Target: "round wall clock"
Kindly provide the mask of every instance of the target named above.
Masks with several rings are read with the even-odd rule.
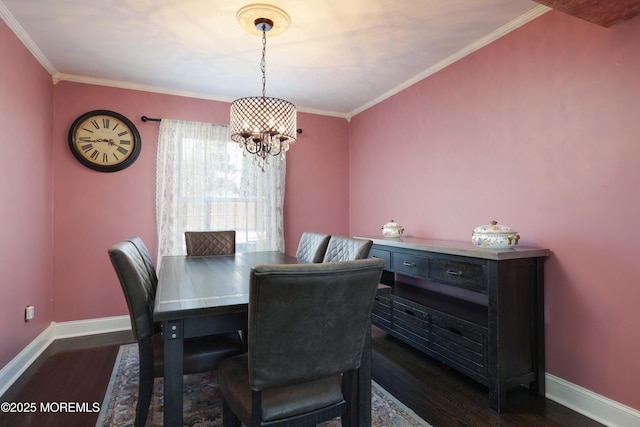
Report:
[[[74,121],[69,131],[68,141],[71,152],[82,164],[94,170],[102,172],[115,172],[129,167],[137,158],[141,149],[141,139],[138,131],[132,122],[121,114],[106,110],[95,110],[83,114]]]

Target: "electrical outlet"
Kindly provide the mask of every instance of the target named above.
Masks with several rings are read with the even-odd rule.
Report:
[[[25,322],[26,322],[34,318],[35,312],[35,307],[30,305],[27,305],[25,308]]]

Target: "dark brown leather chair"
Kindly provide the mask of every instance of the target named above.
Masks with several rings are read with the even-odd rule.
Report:
[[[224,427],[239,426],[241,420],[247,427],[264,426],[295,426],[308,427],[341,415],[343,427],[353,425],[358,417],[357,387],[360,364],[366,334],[370,333],[369,318],[384,263],[380,258],[344,262],[256,266],[251,270],[249,306],[248,353],[225,360],[220,365],[218,372],[219,383],[223,396],[223,423]]]
[[[336,262],[353,260],[366,259],[374,241],[365,239],[359,239],[337,236],[331,236],[327,248],[323,261],[324,262]]]
[[[227,255],[231,255],[235,253],[236,234],[235,230],[230,230],[226,231],[186,231],[185,236],[187,256],[204,256]]]
[[[142,427],[145,423],[151,398],[154,377],[162,377],[164,368],[163,361],[163,338],[160,333],[160,325],[153,322],[153,310],[157,281],[155,273],[150,274],[145,260],[134,243],[127,240],[112,246],[107,253],[116,272],[126,299],[130,316],[133,335],[138,344],[139,358],[139,391],[136,412],[135,427]],[[217,369],[219,362],[226,358],[243,353],[244,347],[238,333],[229,333],[197,338],[185,339],[184,344],[184,359],[183,370],[185,374],[201,372]]]
[[[327,234],[323,234],[310,232],[304,232],[302,235],[297,249],[296,256],[299,262],[304,263],[320,263],[323,259],[331,236]]]

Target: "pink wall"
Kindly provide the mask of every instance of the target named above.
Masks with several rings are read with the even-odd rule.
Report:
[[[640,271],[637,267],[640,209],[640,139],[640,43],[640,18],[607,29],[552,11],[490,45],[353,118],[350,127],[350,233],[360,235],[379,235],[380,226],[392,217],[406,228],[406,235],[440,239],[469,240],[474,227],[495,220],[513,227],[522,234],[521,244],[551,248],[552,254],[546,264],[546,372],[640,410],[640,341],[637,329],[640,295]]]
[[[312,231],[337,235],[348,235],[349,188],[348,183],[349,178],[348,133],[348,122],[344,119],[313,115],[302,115],[298,114],[298,126],[304,130],[288,153],[286,192],[284,213],[285,217],[285,235],[287,252],[294,254],[303,231]]]
[[[467,241],[473,228],[494,219],[517,229],[523,237],[521,244],[550,247],[552,255],[546,264],[546,297],[547,369],[549,373],[640,410],[639,377],[636,301],[640,300],[640,274],[634,265],[639,237],[640,194],[634,187],[639,182],[640,86],[640,17],[607,30],[555,12],[551,12],[354,118],[352,122],[309,114],[299,113],[299,126],[305,130],[289,154],[285,219],[287,252],[294,252],[300,233],[306,229],[341,234],[378,235],[380,226],[392,217],[405,226],[409,235]],[[154,178],[158,123],[141,123],[140,115],[227,123],[228,104],[210,101],[64,82],[52,87],[51,78],[4,24],[0,22],[0,119],[5,155],[0,156],[0,223],[4,243],[0,249],[0,319],[3,323],[0,367],[9,361],[53,321],[76,320],[126,314],[126,306],[105,251],[113,242],[138,233],[155,253]],[[143,150],[137,162],[127,170],[103,175],[80,166],[67,149],[66,134],[74,118],[91,109],[113,109],[132,119],[142,134]],[[25,324],[22,319],[24,304],[36,304],[36,320]]]
[[[54,160],[55,200],[54,228],[55,232],[55,266],[54,285],[56,322],[127,314],[125,301],[106,253],[109,247],[120,240],[133,235],[141,236],[154,256],[157,250],[155,214],[155,170],[158,123],[140,121],[141,116],[224,123],[229,122],[229,104],[212,101],[66,82],[60,82],[54,90],[53,156]],[[285,234],[287,252],[294,253],[301,233],[307,229],[337,233],[347,233],[348,186],[348,152],[346,120],[301,113],[298,117],[298,125],[304,132],[289,152],[285,202]],[[67,131],[76,117],[95,108],[117,111],[132,120],[141,134],[142,150],[138,160],[130,167],[117,173],[99,173],[82,166],[71,154],[67,145]]]
[[[48,326],[52,320],[53,234],[52,214],[53,210],[52,157],[51,137],[52,123],[52,79],[4,23],[0,20],[0,143],[2,150],[0,157],[0,233],[2,240],[0,247],[0,322],[3,326],[0,331],[0,367],[5,365]],[[24,308],[27,303],[36,307],[36,318],[24,323]]]

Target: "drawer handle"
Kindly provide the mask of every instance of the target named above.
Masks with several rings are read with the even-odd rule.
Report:
[[[457,270],[448,269],[446,272],[446,274],[457,276],[462,276],[463,274],[463,272],[459,270],[455,271]]]
[[[458,335],[462,336],[463,335],[461,331],[459,329],[452,327],[450,327],[450,331],[455,334]]]
[[[405,313],[411,316],[415,317],[415,315],[414,311],[407,309],[403,310],[405,311]]]
[[[416,265],[416,264],[411,262],[405,261],[403,263],[404,266],[411,267],[415,267]]]

